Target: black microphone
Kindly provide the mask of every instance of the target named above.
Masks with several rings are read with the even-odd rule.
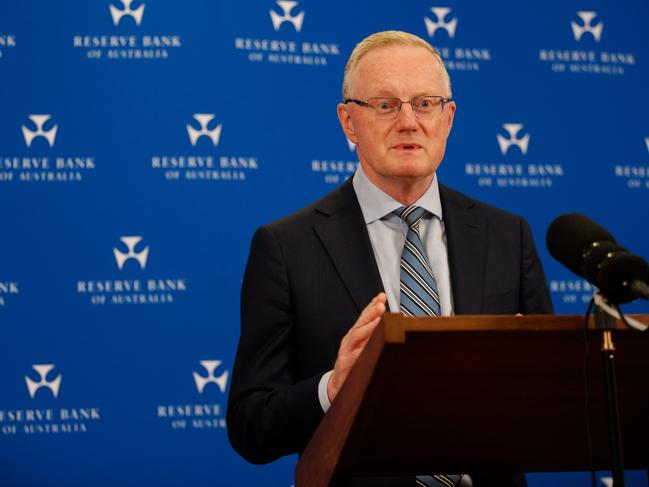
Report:
[[[640,296],[649,300],[649,264],[641,257],[631,254],[623,247],[617,244],[614,238],[609,232],[587,217],[579,214],[566,214],[555,219],[549,227],[546,236],[546,244],[551,255],[573,272],[597,286],[604,297],[614,304],[621,304],[632,301]]]

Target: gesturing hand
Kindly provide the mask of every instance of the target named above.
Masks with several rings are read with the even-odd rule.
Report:
[[[356,361],[383,315],[386,311],[386,293],[379,293],[366,307],[361,313],[358,319],[343,338],[340,345],[333,372],[330,377],[327,386],[327,394],[330,401],[333,401]]]

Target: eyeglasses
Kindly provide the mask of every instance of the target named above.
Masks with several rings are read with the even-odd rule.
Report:
[[[443,111],[445,104],[453,101],[449,98],[445,98],[441,96],[417,96],[405,101],[395,98],[370,98],[366,100],[348,99],[344,100],[345,104],[350,103],[354,103],[360,106],[373,108],[377,116],[385,119],[395,118],[399,112],[403,103],[409,103],[411,106],[415,115],[421,118],[430,117]],[[442,109],[437,108],[438,106]]]

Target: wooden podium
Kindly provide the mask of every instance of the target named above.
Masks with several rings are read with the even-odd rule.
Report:
[[[408,318],[389,313],[378,326],[344,385],[302,455],[296,469],[296,487],[334,486],[337,480],[351,477],[412,475],[420,473],[490,471],[525,472],[589,470],[584,379],[585,336],[582,316],[461,316],[441,318]],[[625,469],[649,468],[649,334],[628,329],[619,323],[613,334]],[[590,388],[589,416],[595,469],[610,469],[601,351],[601,331],[595,329],[591,318],[588,334],[589,353],[587,366]],[[648,324],[649,315],[636,317]]]

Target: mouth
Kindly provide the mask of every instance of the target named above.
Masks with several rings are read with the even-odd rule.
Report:
[[[393,148],[397,150],[403,150],[407,151],[418,150],[422,148],[423,147],[418,144],[414,143],[402,143],[395,145]]]

